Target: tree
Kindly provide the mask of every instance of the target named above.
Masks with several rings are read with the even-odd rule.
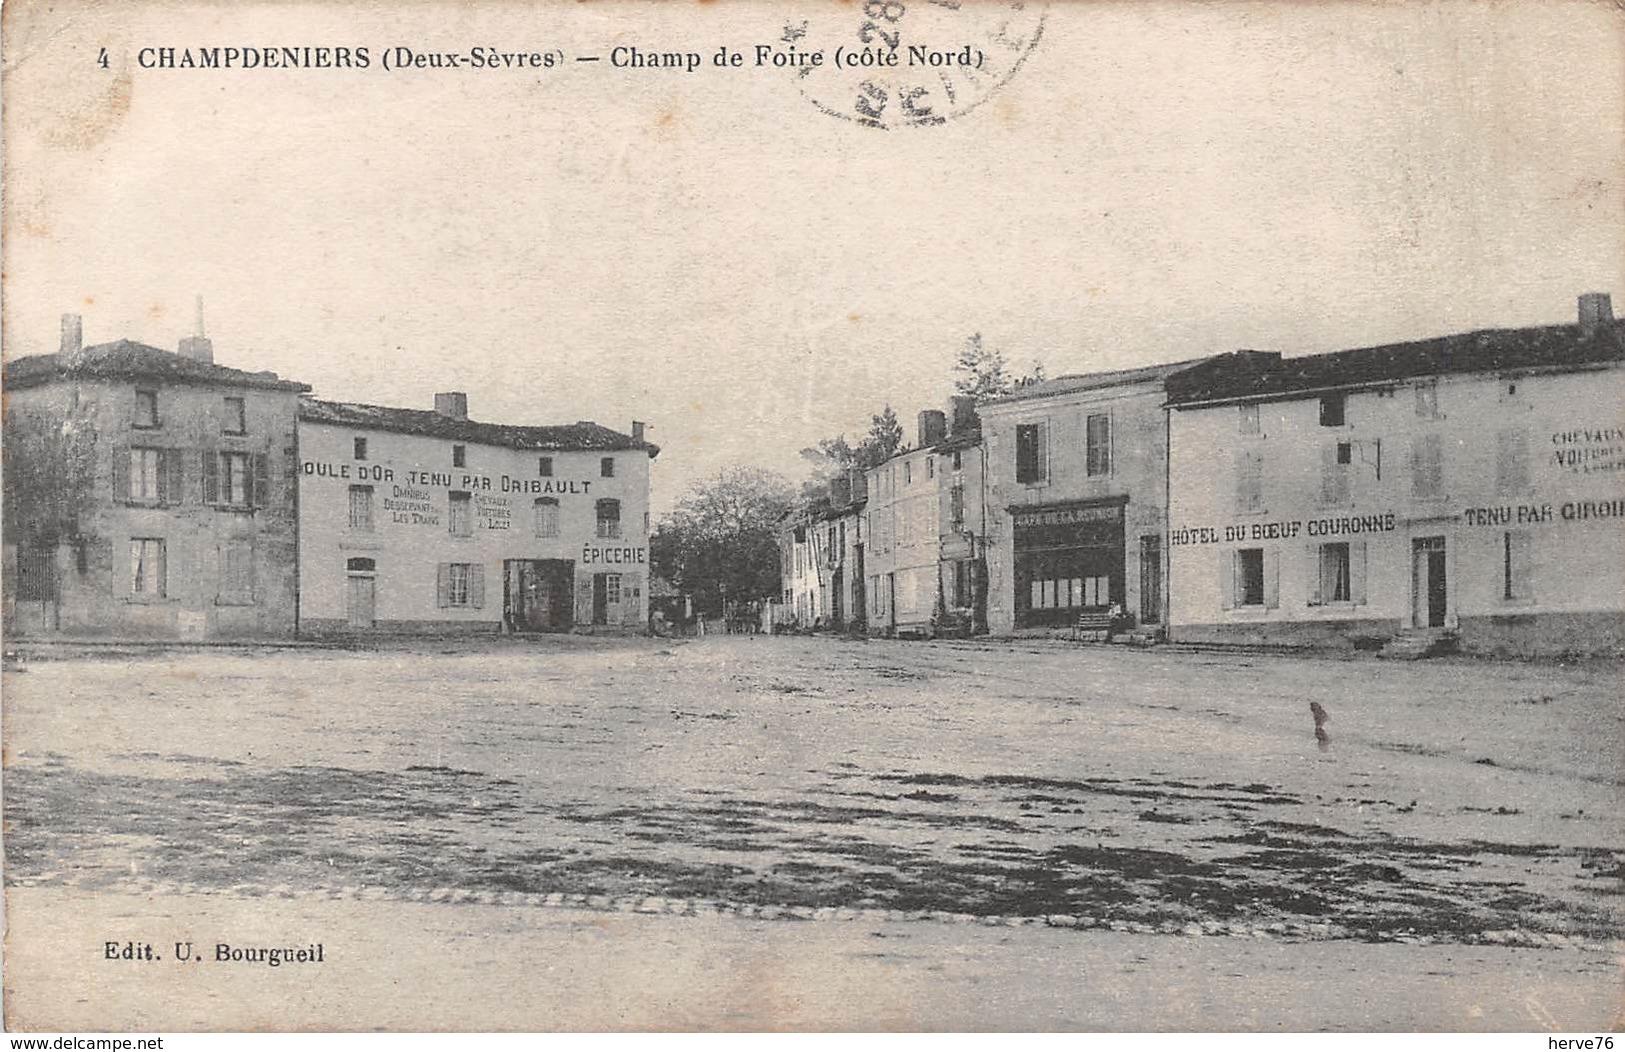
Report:
[[[1002,352],[987,348],[979,332],[968,337],[957,359],[955,371],[960,374],[955,383],[955,389],[959,394],[972,396],[980,403],[1009,393],[1014,386],[1005,371],[1006,365]]]
[[[871,429],[859,451],[860,467],[869,468],[879,465],[894,455],[901,448],[903,440],[903,430],[892,407],[888,404],[884,407],[883,412],[872,417]]]
[[[68,540],[78,540],[92,508],[97,454],[97,432],[86,420],[15,408],[6,413],[3,509],[6,539],[50,547]]]
[[[727,602],[760,600],[780,592],[780,557],[776,529],[794,497],[793,486],[777,473],[748,467],[730,467],[707,479],[694,483],[651,538],[651,557],[654,571],[669,578],[694,599],[698,609],[719,615]]]
[[[800,455],[815,465],[815,477],[803,487],[803,496],[813,496],[812,491],[824,488],[830,480],[844,475],[852,469],[867,470],[885,462],[902,447],[903,429],[892,407],[888,403],[881,413],[871,416],[871,428],[860,444],[854,447],[843,434],[819,441],[815,446],[804,448]]]

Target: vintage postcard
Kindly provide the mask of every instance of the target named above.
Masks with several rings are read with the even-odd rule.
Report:
[[[1625,12],[1617,3],[1151,3],[1020,0],[720,0],[706,3],[14,1],[4,5],[4,1014],[11,1031],[1602,1031],[1621,1024],[1625,883],[1625,532]]]

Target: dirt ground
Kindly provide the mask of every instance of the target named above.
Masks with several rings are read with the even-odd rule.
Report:
[[[279,1026],[335,1026],[334,996],[356,1010],[355,1027],[571,1028],[1587,1029],[1621,1019],[1619,943],[1625,928],[1625,717],[1618,666],[1350,660],[1003,642],[907,643],[773,637],[408,645],[374,650],[195,650],[28,662],[5,676],[8,1017],[34,1027],[129,1022],[214,1027],[275,1018]],[[313,979],[243,982],[241,966],[201,967],[202,979],[97,956],[105,940],[173,941],[319,940],[337,956]],[[525,960],[567,970],[563,991],[485,1007],[490,982],[523,983]],[[150,997],[157,983],[197,992],[198,1012]],[[418,989],[430,976],[453,1001],[436,1016]],[[1318,746],[1310,702],[1329,712],[1329,744]]]

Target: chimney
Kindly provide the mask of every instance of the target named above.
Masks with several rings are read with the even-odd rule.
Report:
[[[631,426],[631,437],[635,443],[643,443],[645,440],[645,422],[634,420]]]
[[[439,392],[434,395],[434,408],[436,413],[454,420],[463,421],[468,421],[467,396],[465,392]]]
[[[843,509],[850,505],[852,498],[852,479],[848,476],[837,476],[830,481],[831,506],[836,509]]]
[[[955,435],[974,430],[980,425],[975,406],[975,397],[967,395],[955,395],[950,400],[951,412],[950,429],[949,433]]]
[[[1588,333],[1599,326],[1613,321],[1610,295],[1606,293],[1586,293],[1578,296],[1578,322],[1582,332]]]
[[[867,476],[865,470],[859,467],[849,468],[848,477],[850,494],[853,502],[865,502],[867,498]]]
[[[61,321],[61,333],[58,356],[59,361],[64,365],[73,363],[81,356],[83,349],[82,322],[81,316],[77,314],[63,314]]]
[[[946,439],[946,416],[942,410],[923,410],[918,415],[918,448],[932,448]]]
[[[203,319],[203,302],[200,294],[195,300],[195,333],[191,336],[182,338],[179,344],[179,355],[183,358],[212,365],[214,360],[212,342],[205,334]]]

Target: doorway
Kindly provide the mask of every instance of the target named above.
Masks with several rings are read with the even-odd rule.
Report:
[[[352,629],[371,629],[375,627],[376,595],[376,580],[374,575],[351,573],[348,577],[347,626]]]
[[[605,574],[594,574],[593,579],[592,610],[592,624],[597,625],[607,625],[609,621],[609,579],[611,575]]]
[[[1140,619],[1141,624],[1159,624],[1161,620],[1162,564],[1161,537],[1157,533],[1141,536],[1140,549]]]
[[[1446,622],[1448,603],[1446,544],[1443,535],[1413,539],[1413,624],[1417,627],[1442,628]]]
[[[567,632],[572,627],[574,564],[569,560],[507,560],[505,564],[505,613],[511,630],[518,632]]]

